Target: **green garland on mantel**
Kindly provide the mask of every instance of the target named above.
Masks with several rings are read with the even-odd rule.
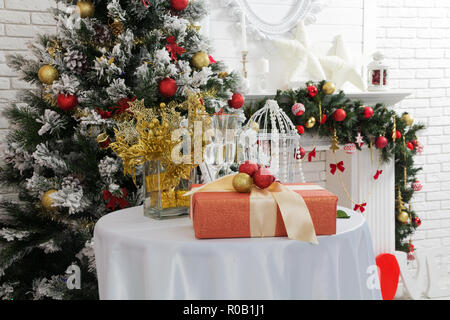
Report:
[[[410,237],[418,226],[416,215],[411,206],[406,206],[401,209],[397,199],[399,190],[403,203],[410,203],[414,193],[412,183],[416,181],[416,175],[422,168],[414,166],[414,157],[417,152],[417,148],[408,149],[406,143],[417,140],[417,132],[425,128],[423,124],[408,125],[405,119],[406,112],[400,116],[380,103],[373,106],[373,115],[367,120],[364,116],[364,107],[360,101],[347,98],[343,90],[336,94],[326,94],[324,87],[327,81],[315,82],[306,82],[306,88],[291,89],[283,91],[279,90],[274,98],[296,126],[303,125],[306,133],[314,134],[318,133],[320,137],[333,138],[335,128],[339,144],[343,145],[350,142],[355,143],[357,149],[362,150],[356,141],[356,137],[359,131],[366,145],[372,144],[375,149],[375,139],[381,135],[387,138],[388,143],[382,150],[382,161],[386,162],[395,157],[396,214],[396,250],[410,252],[411,248],[409,241]],[[245,107],[247,119],[257,110],[261,108],[269,98],[267,97],[263,99]],[[294,115],[291,110],[294,103],[302,103],[305,107],[305,112],[300,116]],[[334,120],[333,115],[337,109],[343,109],[346,113],[346,119],[339,122]],[[409,223],[400,222],[397,218],[401,211],[406,211],[411,218]],[[304,125],[311,117],[315,117],[316,123],[312,128],[308,128]],[[319,126],[319,105],[321,108],[322,114],[326,116],[326,121]],[[393,134],[394,128],[401,133],[402,137],[394,141]],[[317,87],[317,94],[312,96],[307,86]],[[406,167],[406,182],[404,175]]]

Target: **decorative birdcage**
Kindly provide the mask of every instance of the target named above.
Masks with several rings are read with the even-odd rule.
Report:
[[[237,159],[240,162],[247,160],[254,161],[261,165],[269,167],[272,172],[279,181],[283,183],[304,182],[304,178],[301,164],[301,160],[297,156],[297,152],[300,147],[300,137],[297,132],[296,128],[285,112],[281,109],[275,100],[267,100],[264,106],[252,115],[243,131],[239,140],[239,146],[241,157]]]

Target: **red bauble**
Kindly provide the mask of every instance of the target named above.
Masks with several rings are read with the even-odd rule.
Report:
[[[310,97],[314,98],[318,93],[318,91],[317,87],[313,86],[314,85],[309,85],[308,87],[307,85],[307,90],[310,96]]]
[[[372,108],[367,106],[365,106],[364,109],[364,118],[368,119],[372,117],[374,112]]]
[[[337,109],[333,114],[333,116],[334,120],[340,122],[344,120],[345,120],[346,116],[346,114],[345,110],[341,109]]]
[[[418,145],[418,141],[414,139],[415,140],[411,140],[411,142],[414,146],[415,147],[419,146]]]
[[[408,142],[406,146],[407,146],[408,149],[413,150],[414,149],[414,145],[410,142]]]
[[[261,167],[253,176],[254,182],[256,186],[262,189],[269,187],[275,180],[275,178],[270,171],[270,170],[264,167]]]
[[[171,0],[170,3],[171,3],[171,7],[175,10],[180,11],[186,9],[189,3],[189,0]]]
[[[304,114],[305,110],[305,106],[301,103],[295,103],[291,108],[292,113],[296,116],[300,116]]]
[[[163,79],[159,82],[158,88],[161,95],[167,98],[169,98],[175,95],[178,88],[176,81],[173,79],[168,77]]]
[[[423,187],[423,186],[419,180],[416,180],[416,181],[412,183],[412,189],[415,191],[420,191]]]
[[[232,96],[231,100],[228,100],[228,105],[233,108],[236,109],[237,109],[241,108],[244,104],[244,99],[242,95],[238,93],[234,93]]]
[[[421,225],[421,219],[419,217],[415,217],[414,220],[415,225],[418,227]]]
[[[395,136],[396,134],[396,139],[400,139],[402,136],[401,132],[397,130],[396,131]]]
[[[299,149],[300,155],[300,159],[303,159],[306,154],[306,152],[304,148],[300,147],[300,151]]]
[[[375,143],[376,147],[380,149],[382,149],[386,147],[388,143],[388,142],[387,138],[383,136],[379,136],[376,140]]]
[[[297,125],[296,127],[299,134],[304,134],[305,130],[304,126],[302,125]]]
[[[252,177],[257,172],[259,168],[258,164],[248,161],[244,161],[239,167],[239,172],[241,173],[245,173]]]
[[[78,102],[77,96],[68,94],[69,95],[62,94],[58,94],[57,99],[57,103],[58,107],[62,109],[62,110],[69,111],[73,109],[77,106]]]

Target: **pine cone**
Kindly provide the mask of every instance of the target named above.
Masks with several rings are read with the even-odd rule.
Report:
[[[103,46],[109,45],[112,41],[112,36],[111,32],[108,27],[98,24],[96,24],[93,26],[95,30],[94,41],[100,45]]]
[[[64,58],[64,61],[66,65],[70,70],[75,72],[82,73],[86,72],[89,68],[89,63],[87,59],[87,56],[82,52],[76,49],[72,50],[69,49],[66,54]]]

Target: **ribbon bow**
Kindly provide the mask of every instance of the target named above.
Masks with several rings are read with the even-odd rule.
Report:
[[[354,211],[358,211],[359,210],[362,214],[365,210],[365,208],[364,208],[367,204],[367,203],[364,203],[360,204],[356,204],[354,208]]]
[[[169,53],[170,53],[171,59],[177,61],[177,57],[179,56],[186,51],[184,48],[178,46],[178,45],[175,40],[175,36],[171,36],[166,39],[167,43],[167,45],[165,46]]]
[[[311,162],[313,157],[314,159],[316,156],[316,148],[315,148],[310,152],[308,154],[308,162]]]
[[[122,209],[128,206],[129,204],[124,198],[128,197],[127,196],[127,193],[126,188],[122,188],[122,190],[123,198],[120,197],[114,196],[110,191],[106,190],[103,191],[103,200],[108,201],[106,207],[106,208],[115,209],[118,204],[121,209]]]
[[[338,168],[341,172],[344,172],[345,168],[343,164],[344,164],[343,161],[338,162],[340,163],[334,164],[330,164],[330,168],[332,169],[330,171],[333,176]]]
[[[377,170],[376,174],[374,176],[374,180],[377,180],[382,173],[382,170]]]
[[[291,239],[309,242],[314,244],[318,244],[314,227],[309,210],[304,200],[301,195],[291,190],[279,182],[275,182],[271,185],[263,190],[253,186],[250,193],[250,232],[253,237],[262,236],[273,236],[276,225],[277,209],[280,212],[287,232],[288,238]],[[190,196],[198,192],[235,192],[232,182],[235,175],[229,175],[192,190],[184,194],[184,196]],[[191,212],[194,213],[192,206],[194,201],[191,198]]]

